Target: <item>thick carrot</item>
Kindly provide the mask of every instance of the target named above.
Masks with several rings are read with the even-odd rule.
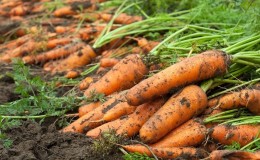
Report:
[[[208,105],[210,107],[218,107],[218,108],[226,110],[231,109],[243,107],[247,107],[251,112],[255,114],[260,115],[260,90],[254,89],[244,89],[238,92],[235,92],[223,95],[213,99],[209,100]]]
[[[51,72],[53,73],[62,72],[64,71],[73,69],[84,66],[87,64],[88,64],[97,56],[95,52],[94,51],[91,46],[87,45],[81,49],[76,52],[73,53],[68,56],[67,58],[59,60],[58,64],[54,65],[54,67]],[[53,63],[55,63],[54,61]]]
[[[114,58],[103,58],[101,59],[100,60],[100,66],[105,68],[112,67],[118,63],[120,61],[118,59]]]
[[[151,147],[150,150],[146,147],[141,145],[125,145],[123,146],[122,146],[126,151],[131,152],[137,152],[141,154],[145,154],[151,157],[153,156],[152,153],[153,152],[157,157],[167,159],[173,159],[177,158],[184,159],[201,159],[207,157],[208,155],[206,151],[202,149],[189,147],[180,147],[162,148],[155,148]]]
[[[93,138],[98,138],[102,132],[105,132],[111,130],[116,130],[128,120],[130,115],[129,116],[127,115],[115,120],[104,124],[91,130],[86,133],[86,136]]]
[[[93,82],[93,78],[91,77],[87,77],[81,81],[79,85],[79,89],[82,90],[83,90],[87,89],[92,82]]]
[[[253,152],[255,153],[245,151],[235,150],[216,150],[212,152],[211,152],[209,156],[209,160],[225,160],[223,159],[230,160],[255,160],[260,159],[260,154],[259,150],[258,152]]]
[[[168,133],[182,124],[189,120],[193,117],[198,115],[203,112],[207,105],[207,97],[204,91],[199,87],[195,85],[191,85],[184,88],[180,91],[172,96],[142,127],[139,132],[141,140],[146,143],[154,143],[163,137]]]
[[[96,121],[102,119],[102,118],[104,114],[105,113],[113,107],[120,102],[120,100],[124,95],[125,94],[121,93],[119,94],[118,94],[109,99],[101,105],[93,110],[84,115],[66,127],[62,129],[62,132],[77,132],[82,133],[88,131],[88,130],[98,126],[102,124],[101,122],[99,123],[93,123],[90,121]]]
[[[230,145],[234,142],[236,142],[240,144],[240,146],[244,146],[249,143],[255,138],[260,137],[259,135],[260,131],[260,125],[240,125],[236,126],[224,125],[218,125],[214,127],[213,126],[212,131],[210,128],[210,135],[213,139],[222,144],[226,145]]]
[[[85,43],[81,42],[75,42],[66,45],[60,48],[56,48],[52,50],[36,55],[31,55],[23,57],[23,61],[26,63],[30,64],[35,63],[45,62],[51,60],[57,59],[59,58],[63,58],[76,51],[80,49],[84,46],[85,46]]]
[[[84,105],[80,107],[79,107],[78,111],[79,115],[79,117],[81,117],[86,114],[93,110],[102,104],[100,103],[102,102],[97,101],[99,102],[94,102]]]
[[[202,123],[203,122],[199,119],[192,119],[177,128],[173,130],[168,134],[156,143],[152,144],[151,147],[185,147],[196,146],[202,143],[206,138],[207,129],[206,128]]]
[[[96,91],[98,93],[102,93],[106,95],[112,94],[114,92],[130,88],[143,79],[144,75],[148,73],[148,69],[147,69],[145,64],[144,64],[140,55],[132,54],[134,55],[129,55],[121,60],[108,72],[99,80],[91,85],[89,87],[84,93],[86,97],[90,97],[89,96],[92,91]]]
[[[223,74],[226,72],[228,66],[229,60],[229,56],[221,51],[214,50],[210,51],[205,52],[186,59],[171,66],[144,80],[130,89],[126,97],[129,104],[134,105],[139,105],[145,102],[150,100],[155,97],[158,97],[167,93],[179,87],[186,85]]]
[[[135,111],[125,123],[121,125],[117,131],[115,132],[119,135],[126,135],[127,137],[131,137],[138,133],[143,124],[162,106],[165,102],[166,100],[163,98],[159,98],[161,99],[155,99],[154,101],[146,103],[137,107]]]

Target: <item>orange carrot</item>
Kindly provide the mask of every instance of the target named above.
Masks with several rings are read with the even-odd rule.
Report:
[[[255,138],[260,137],[259,135],[260,129],[260,125],[240,125],[236,126],[224,125],[218,125],[214,127],[210,131],[210,135],[213,139],[222,144],[226,145],[230,145],[234,142],[236,142],[240,144],[240,146],[244,146],[249,143]]]
[[[79,85],[79,89],[82,90],[83,90],[87,89],[92,82],[93,82],[93,78],[91,77],[87,77],[81,81]]]
[[[169,159],[173,159],[177,158],[184,159],[201,159],[207,157],[208,155],[206,151],[202,149],[197,148],[185,147],[180,147],[162,148],[155,148],[151,147],[150,150],[146,147],[141,145],[126,145],[122,146],[126,151],[131,152],[137,152],[141,154],[145,154],[151,157],[153,156],[152,153],[156,156],[160,158]]]
[[[96,121],[102,119],[102,118],[104,114],[105,113],[112,108],[118,103],[120,102],[120,100],[124,95],[124,93],[114,95],[112,98],[109,99],[101,105],[93,110],[84,115],[66,127],[62,129],[62,132],[77,132],[82,133],[88,131],[88,130],[98,126],[102,124],[101,122],[99,123],[93,123],[90,121]]]
[[[94,102],[84,105],[80,107],[79,107],[78,111],[79,115],[79,117],[81,117],[86,114],[93,110],[102,104],[100,103],[102,102],[97,101],[99,102]]]
[[[120,61],[118,59],[114,58],[103,58],[101,59],[100,60],[100,66],[105,68],[112,67],[118,63]]]
[[[91,85],[89,87],[84,93],[86,97],[88,97],[92,91],[96,91],[98,93],[102,93],[106,95],[112,94],[114,92],[130,88],[143,79],[144,76],[148,71],[145,65],[142,60],[141,56],[133,54],[134,55],[129,55],[123,59],[118,63],[108,72],[99,80]]]
[[[66,78],[71,79],[78,77],[80,74],[78,71],[77,71],[72,70],[68,71],[65,75]]]
[[[121,15],[117,15],[119,16],[115,18],[114,22],[118,24],[129,24],[134,22],[141,21],[142,19],[142,17],[140,16],[131,16],[124,13],[119,14]],[[104,13],[102,14],[100,14],[100,16],[103,20],[107,22],[111,20],[113,15]]]
[[[247,107],[251,112],[255,114],[260,115],[260,90],[254,89],[244,89],[238,92],[234,92],[220,96],[216,98],[209,100],[208,106],[211,107],[218,107],[218,108],[226,110],[231,109],[243,107]]]
[[[202,123],[202,122],[200,119],[196,118],[197,119],[192,119],[183,124],[177,128],[173,130],[168,134],[156,143],[152,144],[151,147],[185,147],[196,146],[202,143],[206,138],[207,129],[206,128]]]
[[[178,93],[174,94],[142,127],[139,132],[141,140],[146,143],[154,143],[163,137],[168,133],[182,124],[186,122],[195,116],[203,112],[207,105],[207,97],[204,91],[199,87],[195,85],[191,85],[184,88]]]
[[[104,124],[87,132],[86,136],[93,138],[97,138],[102,134],[100,133],[105,132],[111,130],[116,130],[122,125],[129,119],[129,116],[124,116],[120,118],[110,122]]]
[[[72,42],[72,38],[68,37],[63,37],[65,38],[54,39],[50,40],[47,42],[47,46],[45,46],[49,49],[52,49],[60,45],[64,45],[69,43]]]
[[[96,53],[94,51],[91,46],[87,45],[80,49],[80,50],[69,55],[67,58],[59,60],[59,61],[56,65],[54,64],[54,66],[52,70],[50,71],[53,73],[62,72],[64,71],[73,69],[84,66],[84,65],[88,64],[96,57]],[[52,62],[54,63],[56,62]]]
[[[57,17],[68,16],[70,16],[76,14],[76,11],[73,11],[70,6],[64,6],[64,7],[57,9],[53,12],[53,15]]]
[[[27,14],[30,10],[30,7],[27,5],[20,5],[12,9],[11,10],[9,14],[11,15],[9,16],[23,16]]]
[[[145,53],[148,53],[156,46],[161,42],[149,41],[145,38],[141,37],[138,38],[133,38],[138,42],[138,46],[143,49],[144,54]]]
[[[138,133],[143,124],[162,106],[166,100],[163,98],[159,98],[161,99],[155,99],[154,101],[146,103],[137,107],[135,111],[125,123],[121,125],[117,131],[115,132],[119,135],[126,135],[127,137],[131,137]]]
[[[85,41],[93,39],[99,35],[101,33],[105,26],[104,26],[92,25],[94,26],[90,26],[86,28],[80,29],[78,33],[80,38]]]
[[[235,150],[216,150],[212,152],[211,152],[209,156],[209,160],[225,160],[223,159],[230,160],[255,160],[260,159],[260,154],[259,150],[258,152],[253,152],[255,153],[245,151]]]
[[[66,45],[60,48],[56,48],[52,50],[36,55],[31,55],[23,57],[23,61],[26,63],[30,64],[35,63],[46,62],[44,61],[52,60],[60,58],[63,58],[76,51],[82,48],[82,47],[86,45],[82,42],[75,42]]]
[[[229,61],[229,56],[221,51],[214,50],[210,51],[205,52],[186,59],[171,66],[144,80],[130,89],[126,97],[129,104],[134,105],[139,105],[145,102],[150,100],[155,97],[158,97],[167,93],[179,87],[189,84],[220,75],[224,74],[227,69]]]

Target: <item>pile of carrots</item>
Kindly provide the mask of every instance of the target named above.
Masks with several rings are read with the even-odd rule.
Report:
[[[260,152],[218,150],[219,145],[230,145],[235,142],[243,146],[247,145],[259,136],[260,127],[259,123],[255,125],[248,124],[235,126],[213,123],[205,123],[204,119],[215,114],[231,109],[245,107],[255,115],[260,115],[260,88],[256,85],[251,88],[245,88],[235,92],[225,94],[209,99],[206,90],[199,86],[200,82],[216,77],[225,75],[230,67],[232,56],[220,50],[208,50],[180,60],[176,63],[166,67],[162,64],[151,65],[144,60],[151,50],[161,42],[147,40],[142,37],[126,37],[114,40],[99,48],[92,48],[93,43],[113,16],[109,11],[98,11],[98,4],[105,0],[86,0],[82,1],[66,0],[63,7],[55,8],[48,20],[35,24],[29,22],[46,11],[46,4],[50,0],[36,0],[25,3],[21,0],[9,1],[3,0],[0,4],[0,18],[10,19],[10,24],[1,21],[0,26],[10,26],[0,31],[3,35],[12,39],[0,43],[0,63],[10,63],[13,58],[21,58],[25,64],[40,64],[45,71],[53,74],[62,73],[68,78],[77,78],[89,63],[99,63],[97,73],[105,73],[101,78],[97,79],[93,76],[84,77],[78,86],[88,99],[95,94],[101,94],[106,96],[106,102],[99,101],[83,104],[78,110],[79,118],[60,131],[63,132],[78,132],[95,139],[100,137],[103,132],[114,130],[117,135],[130,138],[138,136],[143,144],[118,145],[130,152],[138,152],[149,156],[170,159],[181,157],[187,159],[197,159],[208,158],[213,160],[238,158],[245,159],[260,159]],[[141,16],[132,16],[122,13],[114,21],[113,29],[142,20]],[[149,77],[149,73],[158,68],[159,72]],[[89,17],[84,17],[81,13],[89,13]],[[84,22],[78,29],[79,20]]]

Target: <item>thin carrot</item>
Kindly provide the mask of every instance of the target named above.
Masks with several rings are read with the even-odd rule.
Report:
[[[130,89],[126,97],[129,104],[134,105],[139,105],[145,102],[150,100],[155,97],[158,97],[167,93],[179,87],[196,82],[216,76],[221,75],[225,73],[227,69],[229,61],[229,56],[221,51],[213,50],[211,51],[207,51],[202,53],[186,59],[171,66],[144,80]]]
[[[209,156],[209,159],[212,160],[222,160],[226,159],[229,160],[255,160],[260,159],[260,154],[259,150],[258,152],[253,152],[255,153],[245,151],[235,150],[214,150],[216,151],[211,152]]]
[[[70,37],[63,37],[65,38],[61,38],[53,39],[48,41],[46,46],[48,49],[52,49],[60,45],[64,45],[69,43],[72,42],[73,39]]]
[[[100,66],[105,68],[112,67],[118,63],[120,61],[118,59],[114,58],[103,58],[101,59],[100,60]]]
[[[115,132],[119,135],[126,135],[127,137],[131,137],[138,133],[143,124],[162,106],[166,100],[163,98],[159,98],[161,99],[155,99],[154,101],[146,103],[137,107],[135,111],[125,123],[121,125],[117,131]]]
[[[78,111],[79,115],[79,117],[81,117],[86,114],[93,110],[102,104],[100,103],[102,102],[97,101],[99,102],[94,102],[84,105],[80,107],[79,107]]]
[[[89,87],[84,93],[86,97],[88,97],[92,91],[96,91],[98,93],[102,93],[106,95],[112,94],[114,92],[126,89],[128,89],[143,79],[144,75],[148,72],[148,70],[142,60],[141,56],[134,54],[133,55],[129,55],[121,60],[108,72],[99,80],[91,85]]]
[[[140,130],[140,137],[143,142],[148,143],[154,143],[163,137],[168,133],[182,124],[186,122],[195,116],[203,112],[207,105],[207,97],[204,91],[199,87],[195,85],[191,85],[184,88],[176,94],[172,95],[169,99],[151,118],[144,124]]]
[[[56,48],[52,50],[39,54],[35,55],[31,55],[23,57],[23,61],[26,63],[30,64],[35,63],[45,62],[51,60],[57,59],[59,58],[63,58],[85,46],[86,45],[82,42],[75,42],[66,45],[60,48]]]
[[[66,78],[71,79],[78,77],[80,74],[78,71],[77,71],[72,70],[68,71],[65,75]]]
[[[218,125],[214,127],[213,126],[212,131],[210,128],[210,135],[213,139],[222,144],[226,145],[230,145],[234,142],[236,142],[240,144],[240,146],[244,146],[252,141],[253,141],[254,138],[260,137],[259,135],[260,131],[260,125],[240,125],[236,126],[224,125]]]
[[[141,154],[145,154],[151,157],[153,156],[152,153],[158,157],[160,158],[169,159],[173,159],[178,158],[183,159],[181,158],[188,159],[201,159],[207,157],[208,155],[206,151],[202,149],[189,147],[180,147],[162,148],[155,148],[151,147],[149,150],[147,147],[140,145],[123,145],[125,146],[121,146],[127,151],[132,152],[137,152]]]
[[[93,78],[91,77],[87,77],[81,81],[79,85],[79,89],[82,90],[83,90],[87,89],[92,82],[93,82]]]
[[[213,107],[217,106],[218,108],[223,109],[225,110],[238,108],[243,107],[247,107],[251,112],[255,114],[260,115],[260,90],[254,89],[244,89],[238,92],[235,92],[223,95],[210,100],[209,99],[208,105],[209,107]]]
[[[101,122],[99,123],[91,123],[91,121],[101,120],[104,114],[104,113],[113,107],[118,103],[119,103],[124,94],[122,93],[114,95],[112,98],[109,99],[101,105],[93,110],[84,115],[70,124],[66,127],[62,129],[62,132],[77,132],[81,133],[85,132],[102,124]]]
[[[93,138],[98,138],[101,134],[103,132],[111,130],[116,130],[122,125],[129,119],[129,116],[124,116],[120,118],[110,122],[104,124],[91,130],[86,133],[86,136]]]

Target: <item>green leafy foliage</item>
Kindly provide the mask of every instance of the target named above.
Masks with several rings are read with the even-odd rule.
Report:
[[[86,102],[95,102],[100,101],[102,103],[106,101],[105,94],[101,93],[98,93],[94,90],[90,92],[90,95],[87,99],[86,97]]]
[[[151,158],[144,154],[142,154],[135,152],[137,153],[128,153],[123,156],[123,159],[126,160],[156,160],[153,158]]]

